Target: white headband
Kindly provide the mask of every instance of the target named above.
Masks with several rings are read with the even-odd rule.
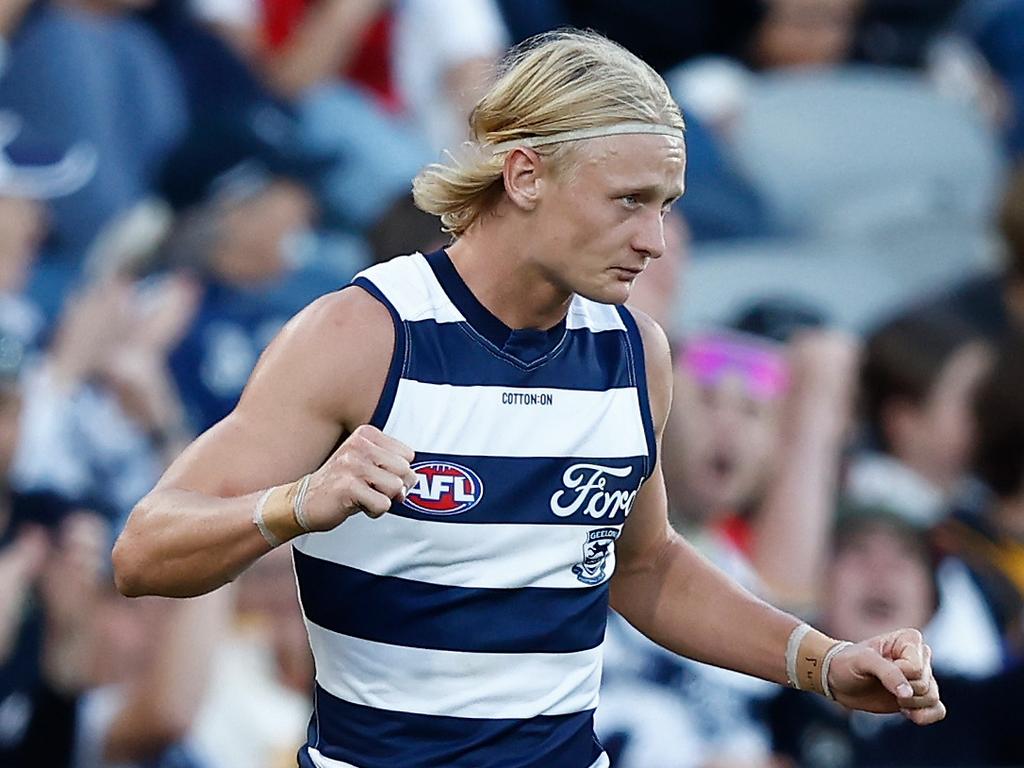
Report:
[[[565,131],[543,136],[527,137],[504,141],[490,146],[491,152],[496,153],[522,146],[533,148],[557,143],[615,135],[636,134],[652,134],[670,136],[683,139],[683,130],[670,125],[633,121],[627,121],[609,125]]]

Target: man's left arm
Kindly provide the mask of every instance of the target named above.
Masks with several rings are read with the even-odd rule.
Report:
[[[611,583],[611,605],[636,628],[658,644],[684,656],[786,685],[794,670],[787,671],[787,646],[800,620],[769,605],[748,593],[703,557],[668,525],[666,493],[659,459],[654,472],[638,494],[626,526],[616,545],[616,571]],[[903,711],[910,720],[923,725],[940,719],[946,714],[931,674],[930,653],[916,630],[902,630],[847,647],[833,656],[827,682],[836,700],[849,707],[877,712]],[[671,364],[667,340],[658,325],[641,313],[634,311],[644,342],[651,409],[659,446],[671,401]],[[809,676],[811,667],[818,670],[835,641],[812,629],[798,645],[800,662],[799,677]],[[801,684],[800,688],[822,689],[816,685]]]

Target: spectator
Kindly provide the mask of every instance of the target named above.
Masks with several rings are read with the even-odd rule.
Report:
[[[48,234],[50,213],[48,201],[74,193],[91,179],[95,171],[95,153],[87,146],[78,143],[62,153],[54,153],[51,148],[36,142],[19,141],[23,121],[14,113],[0,111],[0,326],[30,348],[36,346],[43,328],[43,318],[38,308],[24,293],[42,244]]]
[[[12,474],[23,488],[55,490],[73,498],[86,498],[117,525],[143,493],[154,484],[167,461],[178,451],[183,440],[181,406],[166,368],[167,348],[176,341],[179,327],[190,320],[194,298],[190,287],[167,282],[152,286],[145,297],[138,286],[120,280],[89,286],[68,305],[48,353],[28,371],[23,430]]]
[[[849,375],[855,360],[853,344],[835,332],[805,332],[788,348],[733,332],[690,337],[681,348],[674,405],[662,444],[672,523],[717,564],[748,586],[805,613],[816,605],[843,437],[850,409]],[[758,703],[771,693],[772,687],[679,658],[656,647],[614,615],[609,622],[602,704],[597,717],[598,732],[615,765],[625,768],[721,766],[761,766],[768,760],[768,737],[757,714]]]
[[[770,69],[831,66],[845,61],[852,47],[856,25],[864,0],[770,0],[767,4],[767,12],[753,40],[750,56],[753,64],[759,68]]]
[[[975,581],[981,586],[987,606],[999,629],[1007,665],[1024,662],[1024,579],[1021,568],[1024,563],[1024,467],[1024,340],[1018,337],[1007,341],[1002,347],[994,368],[976,393],[974,410],[978,437],[974,466],[980,478],[992,491],[992,503],[981,512],[960,511],[940,528],[940,539],[943,549],[966,562]]]
[[[109,586],[96,607],[94,630],[98,640],[91,659],[83,660],[82,668],[88,672],[95,687],[82,698],[71,768],[219,768],[219,762],[203,762],[186,740],[203,700],[208,695],[214,654],[224,641],[234,602],[234,590],[228,588],[206,596],[178,602],[154,598],[129,602]]]
[[[65,266],[49,277],[69,283],[82,256],[100,230],[112,217],[152,191],[165,156],[181,137],[185,126],[185,109],[180,80],[170,56],[149,29],[131,16],[131,9],[145,4],[145,0],[69,0],[61,3],[39,3],[32,7],[11,39],[7,74],[0,80],[0,107],[15,110],[24,120],[27,132],[36,140],[67,147],[81,141],[94,149],[98,159],[95,176],[79,191],[52,204],[52,234],[44,253],[44,260]],[[50,295],[47,310],[55,311],[57,296]]]
[[[665,476],[674,520],[734,561],[752,570],[761,590],[799,611],[814,605],[841,454],[849,422],[852,393],[848,377],[856,358],[855,345],[842,334],[824,331],[804,332],[795,336],[788,349],[742,335],[714,335],[691,340],[683,356],[663,450],[670,469]],[[793,529],[804,532],[799,542],[790,535]]]
[[[188,419],[194,430],[201,432],[225,416],[233,407],[260,353],[282,326],[311,297],[282,292],[275,287],[295,268],[288,260],[288,246],[295,235],[309,226],[314,210],[312,201],[303,188],[282,180],[257,180],[230,186],[204,206],[187,213],[165,247],[165,266],[191,273],[200,283],[201,295],[195,317],[178,344],[170,351],[170,366],[183,399]],[[316,287],[322,292],[335,286],[320,284]]]
[[[974,431],[970,413],[972,397],[990,362],[991,352],[977,334],[957,319],[939,311],[914,312],[887,322],[870,336],[861,373],[864,416],[870,438],[878,452],[863,454],[853,464],[848,482],[848,491],[861,502],[893,504],[921,522],[935,522],[969,492],[968,473]]]
[[[13,489],[9,472],[20,432],[22,394],[19,379],[22,349],[16,337],[0,334],[0,765],[10,768],[44,765],[62,768],[70,763],[77,699],[87,684],[84,661],[91,648],[90,626],[108,534],[100,518],[52,495],[28,495]]]
[[[319,2],[268,0],[256,12],[212,13],[226,5],[197,0],[192,4],[197,18],[208,23],[212,31],[230,45],[262,83],[295,112],[296,129],[289,139],[294,156],[320,162],[307,179],[323,212],[325,225],[360,234],[381,227],[400,225],[401,231],[419,224],[417,232],[424,232],[423,218],[411,212],[411,178],[431,156],[419,136],[398,121],[368,95],[339,77],[337,67],[353,54],[355,47],[384,4],[379,0],[323,0]],[[196,80],[204,78],[207,68],[201,58],[192,62]]]
[[[198,755],[217,768],[294,768],[297,750],[305,738],[312,708],[314,670],[312,657],[297,598],[291,554],[283,549],[261,560],[239,578],[235,618],[213,656],[211,685],[199,711],[189,741]],[[224,754],[224,743],[238,744],[229,756]]]
[[[468,131],[470,111],[494,77],[498,61],[508,44],[508,35],[495,0],[399,0],[395,8],[395,32],[392,53],[396,85],[406,115],[423,133],[435,156],[443,150],[457,147],[469,139]],[[421,44],[424,39],[431,40],[430,46]]]
[[[971,414],[971,404],[976,391],[991,362],[991,349],[967,326],[942,311],[915,312],[888,322],[870,337],[861,374],[864,417],[875,450],[861,453],[851,461],[844,492],[857,504],[883,505],[900,512],[918,525],[931,526],[958,508],[975,509],[983,503],[983,491],[970,474],[970,459],[976,432]],[[977,677],[991,674],[1001,667],[998,628],[985,611],[984,597],[962,561],[953,557],[943,559],[938,570],[941,609],[935,615],[930,638],[937,668]]]
[[[972,766],[1018,766],[1024,762],[1024,751],[1020,737],[1020,709],[1013,704],[1024,678],[1024,667],[1006,675],[980,680],[938,675],[942,696],[949,706],[947,719],[927,733],[914,728],[898,717],[850,712],[824,698],[803,697],[784,689],[768,708],[775,751],[798,764],[820,768],[874,768],[924,766],[934,768]],[[896,626],[925,627],[936,606],[934,558],[926,533],[892,512],[861,508],[842,518],[835,535],[834,552],[826,570],[823,624],[829,633],[856,641]]]

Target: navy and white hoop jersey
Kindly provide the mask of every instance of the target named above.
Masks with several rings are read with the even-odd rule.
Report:
[[[300,598],[316,663],[316,701],[307,744],[299,754],[302,765],[331,768],[602,768],[609,763],[592,730],[601,674],[609,581],[615,568],[615,544],[642,482],[652,473],[655,448],[640,335],[629,311],[575,297],[563,323],[548,331],[509,329],[483,307],[464,284],[444,251],[400,257],[362,272],[354,281],[388,307],[396,328],[395,350],[386,384],[371,423],[415,450],[416,486],[381,519],[355,515],[333,531],[306,535],[293,543]]]

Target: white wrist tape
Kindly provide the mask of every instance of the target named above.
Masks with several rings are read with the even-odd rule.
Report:
[[[301,479],[293,501],[293,511],[296,521],[303,530],[308,533],[313,532],[305,515],[303,506],[310,482],[311,475],[307,474]]]
[[[255,506],[253,516],[253,521],[264,538],[271,547],[275,548],[282,543],[268,528],[264,519],[263,514],[266,503],[275,488],[269,488],[262,493]]]
[[[835,656],[843,650],[853,645],[853,643],[847,641],[839,642],[832,646],[826,654],[822,662],[821,669],[821,684],[825,697],[831,700],[835,698],[831,691],[828,680],[828,676],[831,664]]]
[[[790,686],[799,690],[800,687],[797,676],[797,658],[800,645],[806,634],[813,629],[808,623],[802,623],[793,629],[788,640],[786,650],[786,668],[787,678]]]

